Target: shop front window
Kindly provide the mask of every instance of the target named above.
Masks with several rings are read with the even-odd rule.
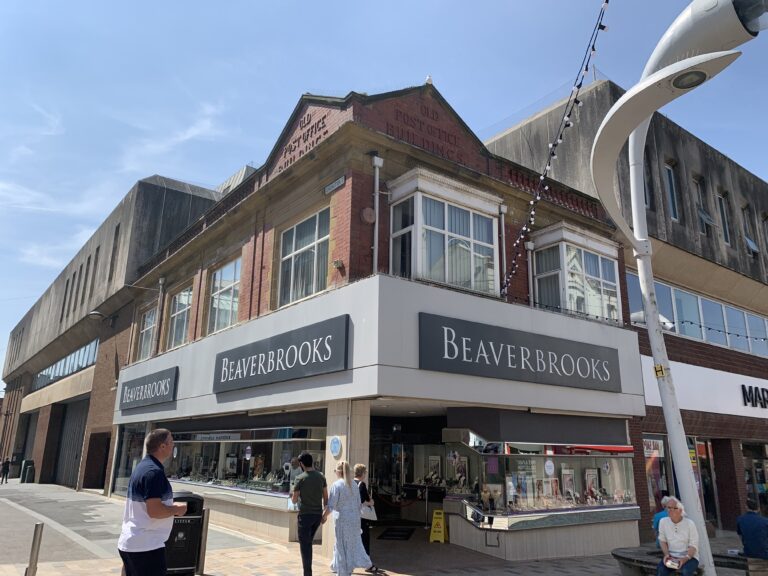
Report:
[[[127,496],[127,492],[128,484],[131,474],[136,466],[143,458],[146,427],[145,423],[138,424],[129,424],[121,427],[116,457],[116,461],[113,493],[118,494],[123,496]]]
[[[670,491],[669,478],[669,467],[670,463],[668,459],[665,439],[663,436],[651,435],[644,435],[643,439],[645,463],[650,508],[654,513],[662,510],[661,499],[665,496],[674,494]]]
[[[452,463],[455,478],[461,483],[459,473],[465,470],[469,480],[466,484],[476,505],[484,510],[498,515],[584,508],[636,505],[632,463],[632,446],[533,445],[503,442],[505,443],[486,443],[473,472],[470,459],[462,456],[467,446],[449,444],[447,461]]]
[[[288,493],[290,486],[291,460],[305,450],[312,453],[316,469],[322,470],[325,445],[325,428],[298,428],[294,427],[250,430],[174,434],[175,448],[172,457],[165,464],[166,475],[174,481],[196,483],[236,489]]]
[[[747,492],[747,497],[758,503],[759,507],[759,513],[764,516],[768,516],[768,446],[760,444],[744,444],[742,449],[744,458],[745,470],[745,476]]]

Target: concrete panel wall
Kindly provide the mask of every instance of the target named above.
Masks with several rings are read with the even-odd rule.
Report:
[[[25,396],[21,404],[20,412],[25,413],[37,410],[44,406],[67,400],[79,396],[91,393],[94,371],[94,367],[92,366]]]

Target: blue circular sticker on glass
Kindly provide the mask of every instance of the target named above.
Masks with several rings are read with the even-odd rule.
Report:
[[[332,456],[337,459],[341,456],[342,448],[342,444],[340,438],[337,436],[333,436],[330,441],[330,451]]]

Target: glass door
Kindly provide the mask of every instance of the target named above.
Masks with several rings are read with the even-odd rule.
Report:
[[[713,525],[720,527],[718,502],[714,472],[712,464],[712,449],[710,441],[696,439],[696,453],[698,460],[698,467],[700,475],[700,493],[705,519],[713,523]]]

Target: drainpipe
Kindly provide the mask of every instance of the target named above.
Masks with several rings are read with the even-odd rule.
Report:
[[[155,335],[154,333],[152,352],[151,356],[155,356],[159,353],[160,333],[162,329],[162,325],[165,291],[165,277],[160,277],[158,281],[159,288],[158,289],[157,316],[155,327]]]
[[[384,160],[375,152],[371,152],[372,160],[372,164],[374,168],[374,188],[373,192],[374,200],[374,222],[373,245],[373,276],[378,273],[379,234],[379,186],[380,170],[383,166]]]
[[[534,308],[534,289],[533,266],[533,252],[535,245],[533,241],[529,241],[525,243],[525,247],[527,252],[527,264],[528,278],[529,300],[529,307]]]
[[[500,205],[499,210],[501,230],[501,268],[502,272],[501,277],[502,283],[506,281],[507,267],[505,229],[505,215],[507,212],[507,205]]]

